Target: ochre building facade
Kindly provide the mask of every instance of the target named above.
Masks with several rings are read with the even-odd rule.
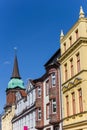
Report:
[[[62,96],[63,102],[62,100],[63,106],[62,104],[63,124],[63,130],[87,130],[87,59],[86,61],[87,53],[87,18],[85,18],[84,12],[81,6],[80,9],[79,17],[78,21],[75,24],[69,31],[65,36],[63,33],[63,31],[61,31],[60,41],[61,51],[60,64],[61,62],[61,70],[62,92]]]

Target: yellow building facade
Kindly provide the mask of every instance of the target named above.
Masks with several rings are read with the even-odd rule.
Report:
[[[6,111],[2,117],[2,130],[12,130],[12,122],[11,122],[13,117],[14,117],[15,110],[15,106],[13,105],[11,108]]]
[[[87,59],[86,61],[87,55],[87,18],[86,18],[83,10],[81,6],[80,8],[79,18],[78,20],[75,24],[69,31],[65,36],[63,33],[63,31],[61,31],[60,39],[61,55],[60,59],[61,69],[61,73],[62,91],[62,95],[63,103],[62,107],[63,121],[63,130],[87,130]]]

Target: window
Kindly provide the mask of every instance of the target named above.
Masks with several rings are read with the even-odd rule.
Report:
[[[46,130],[51,130],[51,128],[47,128]]]
[[[79,100],[79,109],[81,113],[83,111],[83,107],[82,98],[82,89],[80,89],[78,90]]]
[[[64,53],[66,50],[66,43],[64,43]]]
[[[67,76],[68,72],[67,74],[67,64],[64,65],[65,69],[65,81],[66,81],[68,77]]]
[[[70,60],[71,68],[71,78],[74,74],[74,70],[73,65],[73,59]]]
[[[54,130],[59,130],[59,125],[55,126],[54,125]]]
[[[76,41],[78,38],[78,29],[75,31],[76,35]]]
[[[47,80],[46,83],[46,96],[49,95],[49,80]]]
[[[54,72],[52,75],[52,87],[54,87],[56,83],[56,77]]]
[[[80,72],[80,54],[79,53],[76,55],[77,59],[77,73]]]
[[[72,44],[72,39],[71,35],[69,39],[70,41],[70,47]]]
[[[52,102],[52,112],[55,113],[56,113],[56,99],[53,99]]]
[[[38,118],[40,121],[41,117],[41,108],[38,108]]]
[[[39,85],[38,90],[38,97],[41,97],[41,87]]]
[[[76,109],[75,106],[76,108],[75,103],[75,93],[73,91],[72,96],[72,104],[73,114],[76,114]]]
[[[49,119],[49,110],[50,106],[49,102],[46,106],[46,118]]]
[[[68,117],[69,115],[69,98],[67,94],[66,99],[66,111]]]

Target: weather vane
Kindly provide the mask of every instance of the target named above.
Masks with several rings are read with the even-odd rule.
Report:
[[[17,47],[14,47],[15,55],[17,52]]]

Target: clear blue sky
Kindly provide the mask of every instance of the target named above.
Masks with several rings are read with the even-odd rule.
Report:
[[[2,111],[6,101],[6,95],[5,91],[6,89],[12,73],[14,57],[14,49],[15,45],[18,49],[17,54],[18,57],[20,74],[26,86],[27,79],[29,78],[33,79],[38,78],[44,74],[45,72],[44,65],[48,60],[55,52],[59,47],[59,42],[60,30],[63,29],[65,34],[68,31],[78,19],[79,15],[79,9],[82,4],[84,11],[87,16],[87,0],[13,0],[0,0],[0,98],[0,114]]]

